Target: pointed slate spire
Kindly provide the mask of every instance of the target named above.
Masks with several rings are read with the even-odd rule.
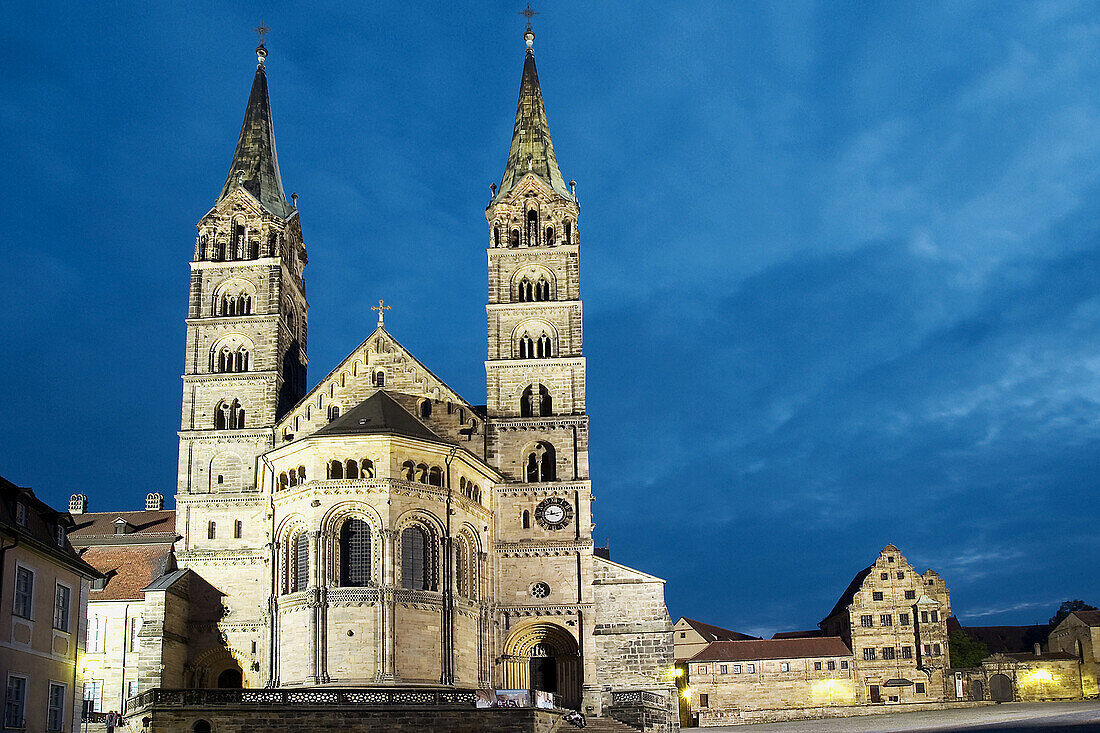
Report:
[[[513,135],[507,165],[498,191],[495,198],[499,200],[529,172],[533,172],[548,183],[556,192],[567,198],[573,198],[560,173],[550,136],[546,114],[534,59],[533,46],[534,33],[528,28],[524,34],[527,46]]]
[[[287,203],[279,172],[264,61],[268,53],[262,43],[257,49],[258,63],[240,134],[229,173],[218,200],[224,199],[241,185],[271,213],[286,219],[295,209]]]

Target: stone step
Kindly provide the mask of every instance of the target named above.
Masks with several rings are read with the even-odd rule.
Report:
[[[610,718],[593,718],[591,717],[587,719],[587,726],[582,730],[590,732],[594,731],[598,733],[639,733],[637,729],[625,724]]]

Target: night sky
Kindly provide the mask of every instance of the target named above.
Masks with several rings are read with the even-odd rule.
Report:
[[[1100,602],[1097,482],[1100,461],[1100,6],[1094,3],[921,3],[539,2],[535,49],[555,147],[564,178],[578,181],[596,538],[611,538],[611,558],[665,578],[669,611],[756,634],[816,625],[855,574],[892,541],[914,565],[942,573],[964,624],[1043,622],[1068,597]],[[0,30],[0,145],[5,359],[0,360],[0,473],[61,508],[73,492],[87,492],[93,511],[141,507],[148,490],[174,494],[188,281],[196,223],[213,204],[227,173],[255,66],[253,26],[270,25],[268,72],[284,186],[297,194],[308,253],[310,385],[320,379],[373,329],[378,298],[392,304],[386,326],[427,365],[474,404],[484,403],[486,203],[506,161],[523,58],[519,2],[403,3],[8,3]]]

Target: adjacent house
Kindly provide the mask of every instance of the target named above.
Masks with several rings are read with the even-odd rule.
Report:
[[[677,664],[686,661],[704,649],[712,642],[721,641],[753,640],[759,638],[692,619],[682,617],[674,624],[674,638],[675,660]]]
[[[1073,611],[1050,632],[1048,645],[1051,652],[1058,651],[1070,654],[1079,661],[1083,697],[1094,697],[1100,694],[1098,683],[1100,676],[1100,611],[1094,610]]]

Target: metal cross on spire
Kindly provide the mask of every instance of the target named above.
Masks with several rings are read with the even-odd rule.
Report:
[[[261,19],[261,24],[252,30],[259,35],[259,45],[262,46],[264,45],[264,36],[271,31],[271,28],[267,27]]]
[[[372,306],[371,310],[378,311],[378,326],[384,326],[384,311],[391,309],[392,306],[384,305],[384,300],[380,299],[377,306]]]
[[[528,1],[524,10],[517,13],[526,17],[527,21],[526,26],[527,30],[531,30],[531,18],[539,13],[535,11],[531,8],[529,0]]]

